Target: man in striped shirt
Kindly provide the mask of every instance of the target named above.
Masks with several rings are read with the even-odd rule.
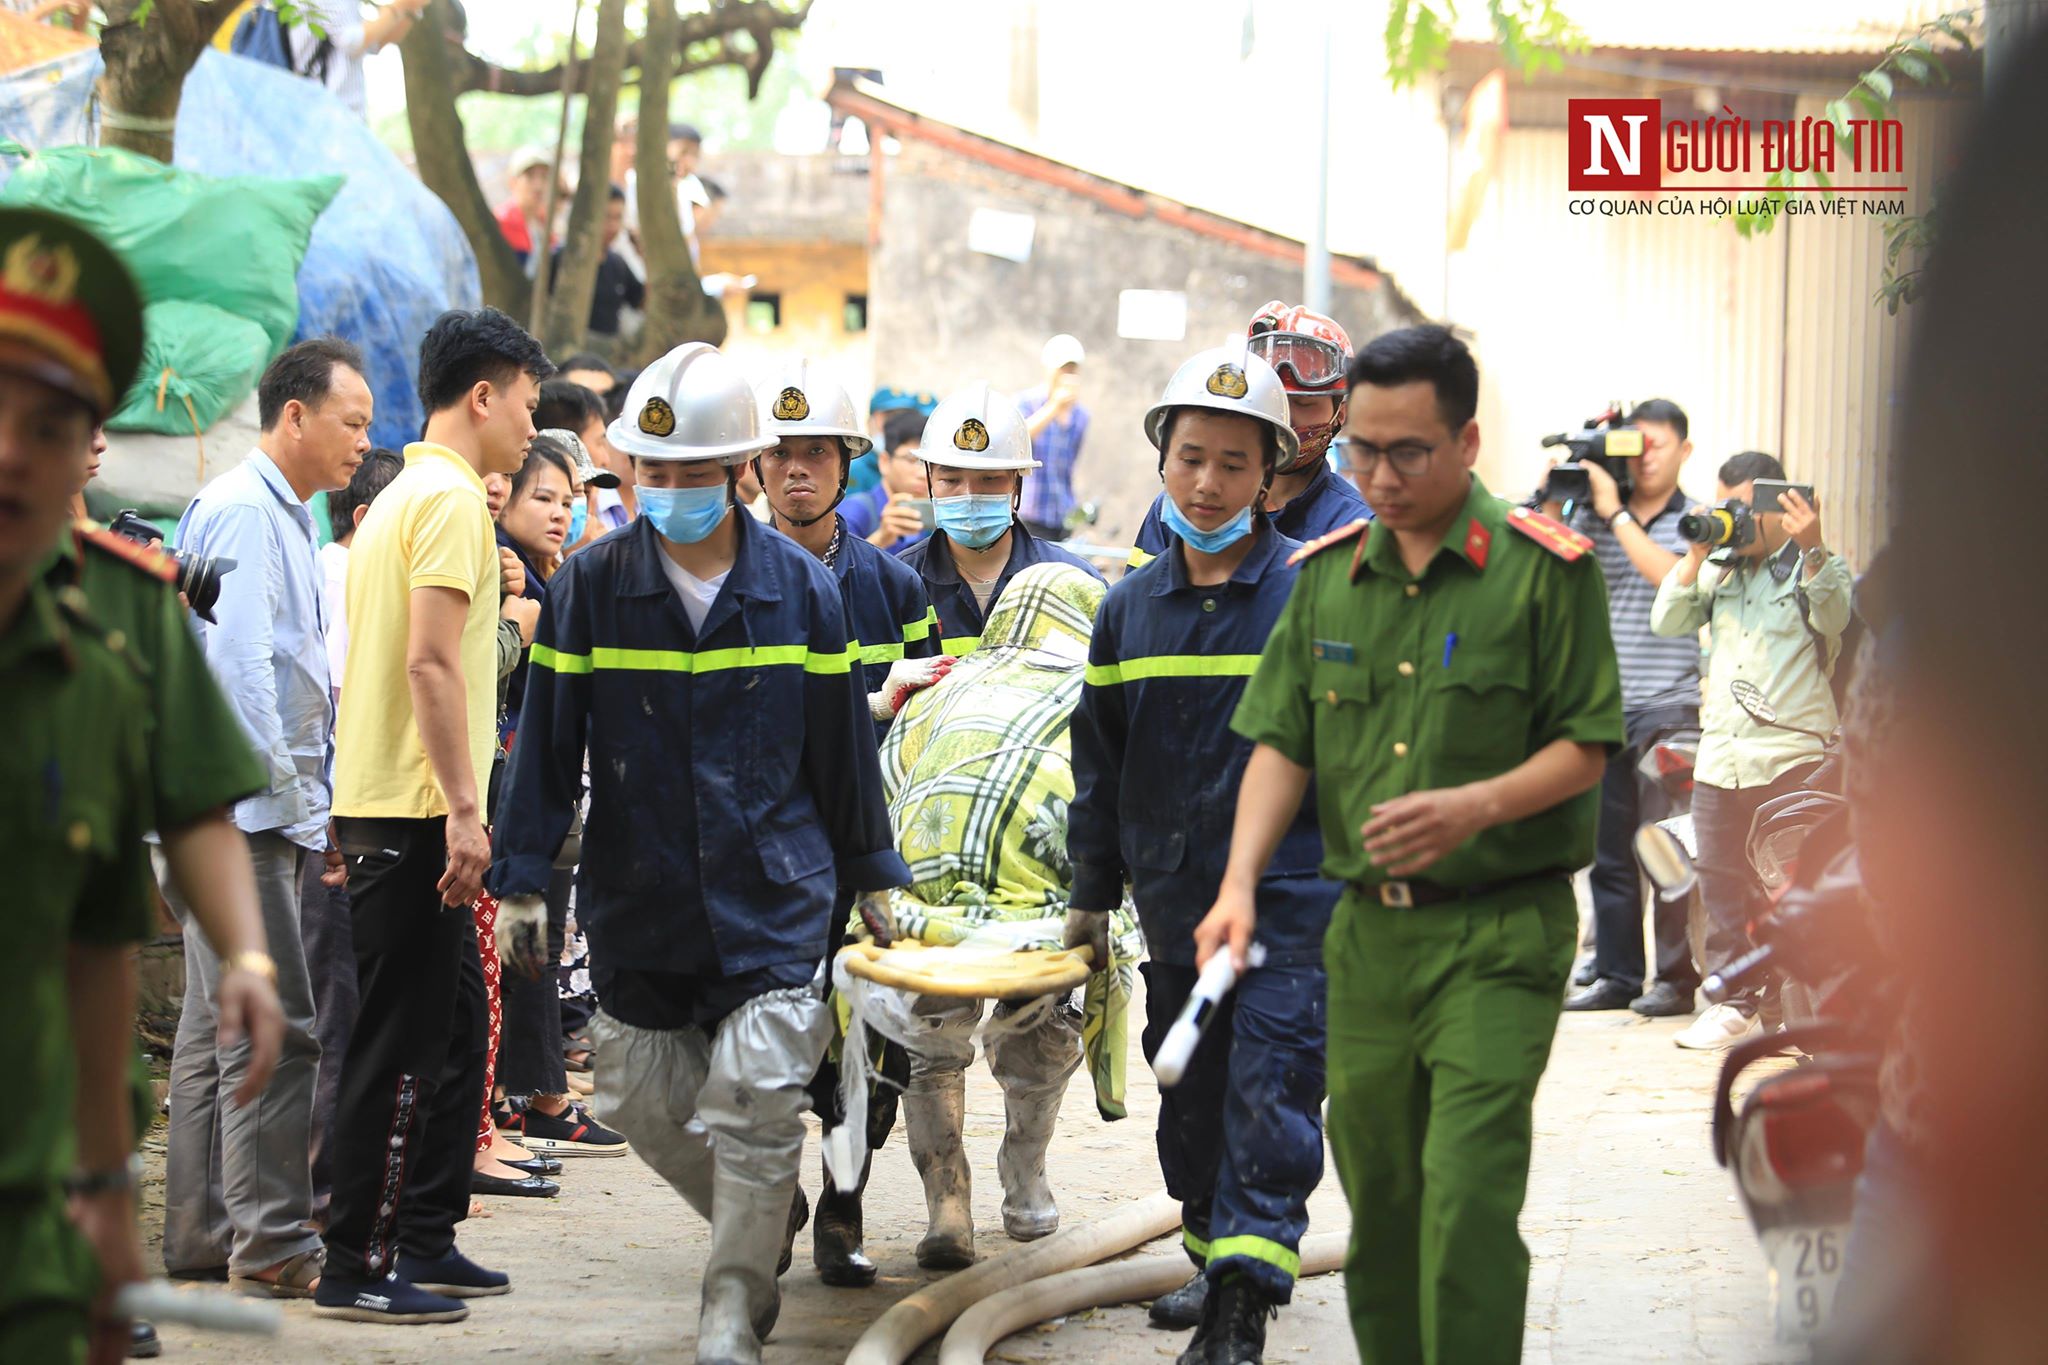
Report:
[[[1690,502],[1678,488],[1679,474],[1691,448],[1685,411],[1669,400],[1655,399],[1639,405],[1628,418],[1643,434],[1644,451],[1636,462],[1634,485],[1625,503],[1613,478],[1595,464],[1586,465],[1592,496],[1575,511],[1572,524],[1592,539],[1608,588],[1610,622],[1621,678],[1627,744],[1609,759],[1601,790],[1597,853],[1591,877],[1595,924],[1594,979],[1566,1001],[1567,1010],[1633,1009],[1650,1017],[1690,1013],[1699,978],[1687,938],[1687,902],[1657,903],[1655,918],[1656,982],[1645,992],[1646,966],[1642,925],[1644,894],[1631,840],[1640,823],[1668,814],[1662,789],[1637,771],[1643,755],[1668,733],[1699,726],[1700,653],[1696,636],[1663,639],[1650,631],[1651,610],[1658,586],[1686,549],[1677,524]]]

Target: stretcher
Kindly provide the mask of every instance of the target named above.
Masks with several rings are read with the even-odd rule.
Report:
[[[979,945],[935,946],[903,938],[885,949],[871,940],[856,941],[842,950],[839,959],[849,974],[874,983],[920,994],[957,998],[1015,1001],[1067,993],[1087,983],[1092,955],[1088,946],[1054,950],[995,950]]]

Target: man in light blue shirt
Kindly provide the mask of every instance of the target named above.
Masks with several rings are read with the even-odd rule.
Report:
[[[278,356],[259,382],[259,444],[242,463],[205,486],[180,519],[175,542],[183,553],[233,560],[209,622],[195,621],[207,660],[269,774],[268,788],[236,805],[232,819],[248,840],[287,1028],[275,1076],[257,1100],[239,1108],[221,1102],[238,1087],[249,1057],[247,1040],[219,1041],[211,999],[222,966],[169,884],[165,896],[185,925],[186,997],[172,1058],[164,1262],[173,1273],[227,1272],[241,1287],[282,1297],[304,1297],[320,1272],[322,1240],[308,1225],[311,1208],[309,1129],[320,1050],[314,1036],[314,998],[301,937],[302,890],[316,862],[338,880],[340,863],[328,835],[334,719],[315,525],[307,502],[316,492],[342,489],[368,450],[372,400],[355,347],[329,337],[302,342]]]

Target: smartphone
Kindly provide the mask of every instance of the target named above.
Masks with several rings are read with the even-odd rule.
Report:
[[[921,529],[926,532],[932,532],[936,527],[935,505],[931,499],[911,499],[902,504],[917,515]]]
[[[1782,510],[1781,501],[1783,494],[1789,491],[1795,492],[1811,507],[1817,508],[1813,486],[1759,478],[1754,481],[1751,505],[1753,513],[1778,512]]]

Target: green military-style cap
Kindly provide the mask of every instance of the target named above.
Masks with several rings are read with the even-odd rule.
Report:
[[[76,221],[36,208],[0,207],[0,366],[30,375],[83,400],[101,420],[111,412],[132,381],[140,363],[143,334],[142,299],[130,272],[109,247]]]

